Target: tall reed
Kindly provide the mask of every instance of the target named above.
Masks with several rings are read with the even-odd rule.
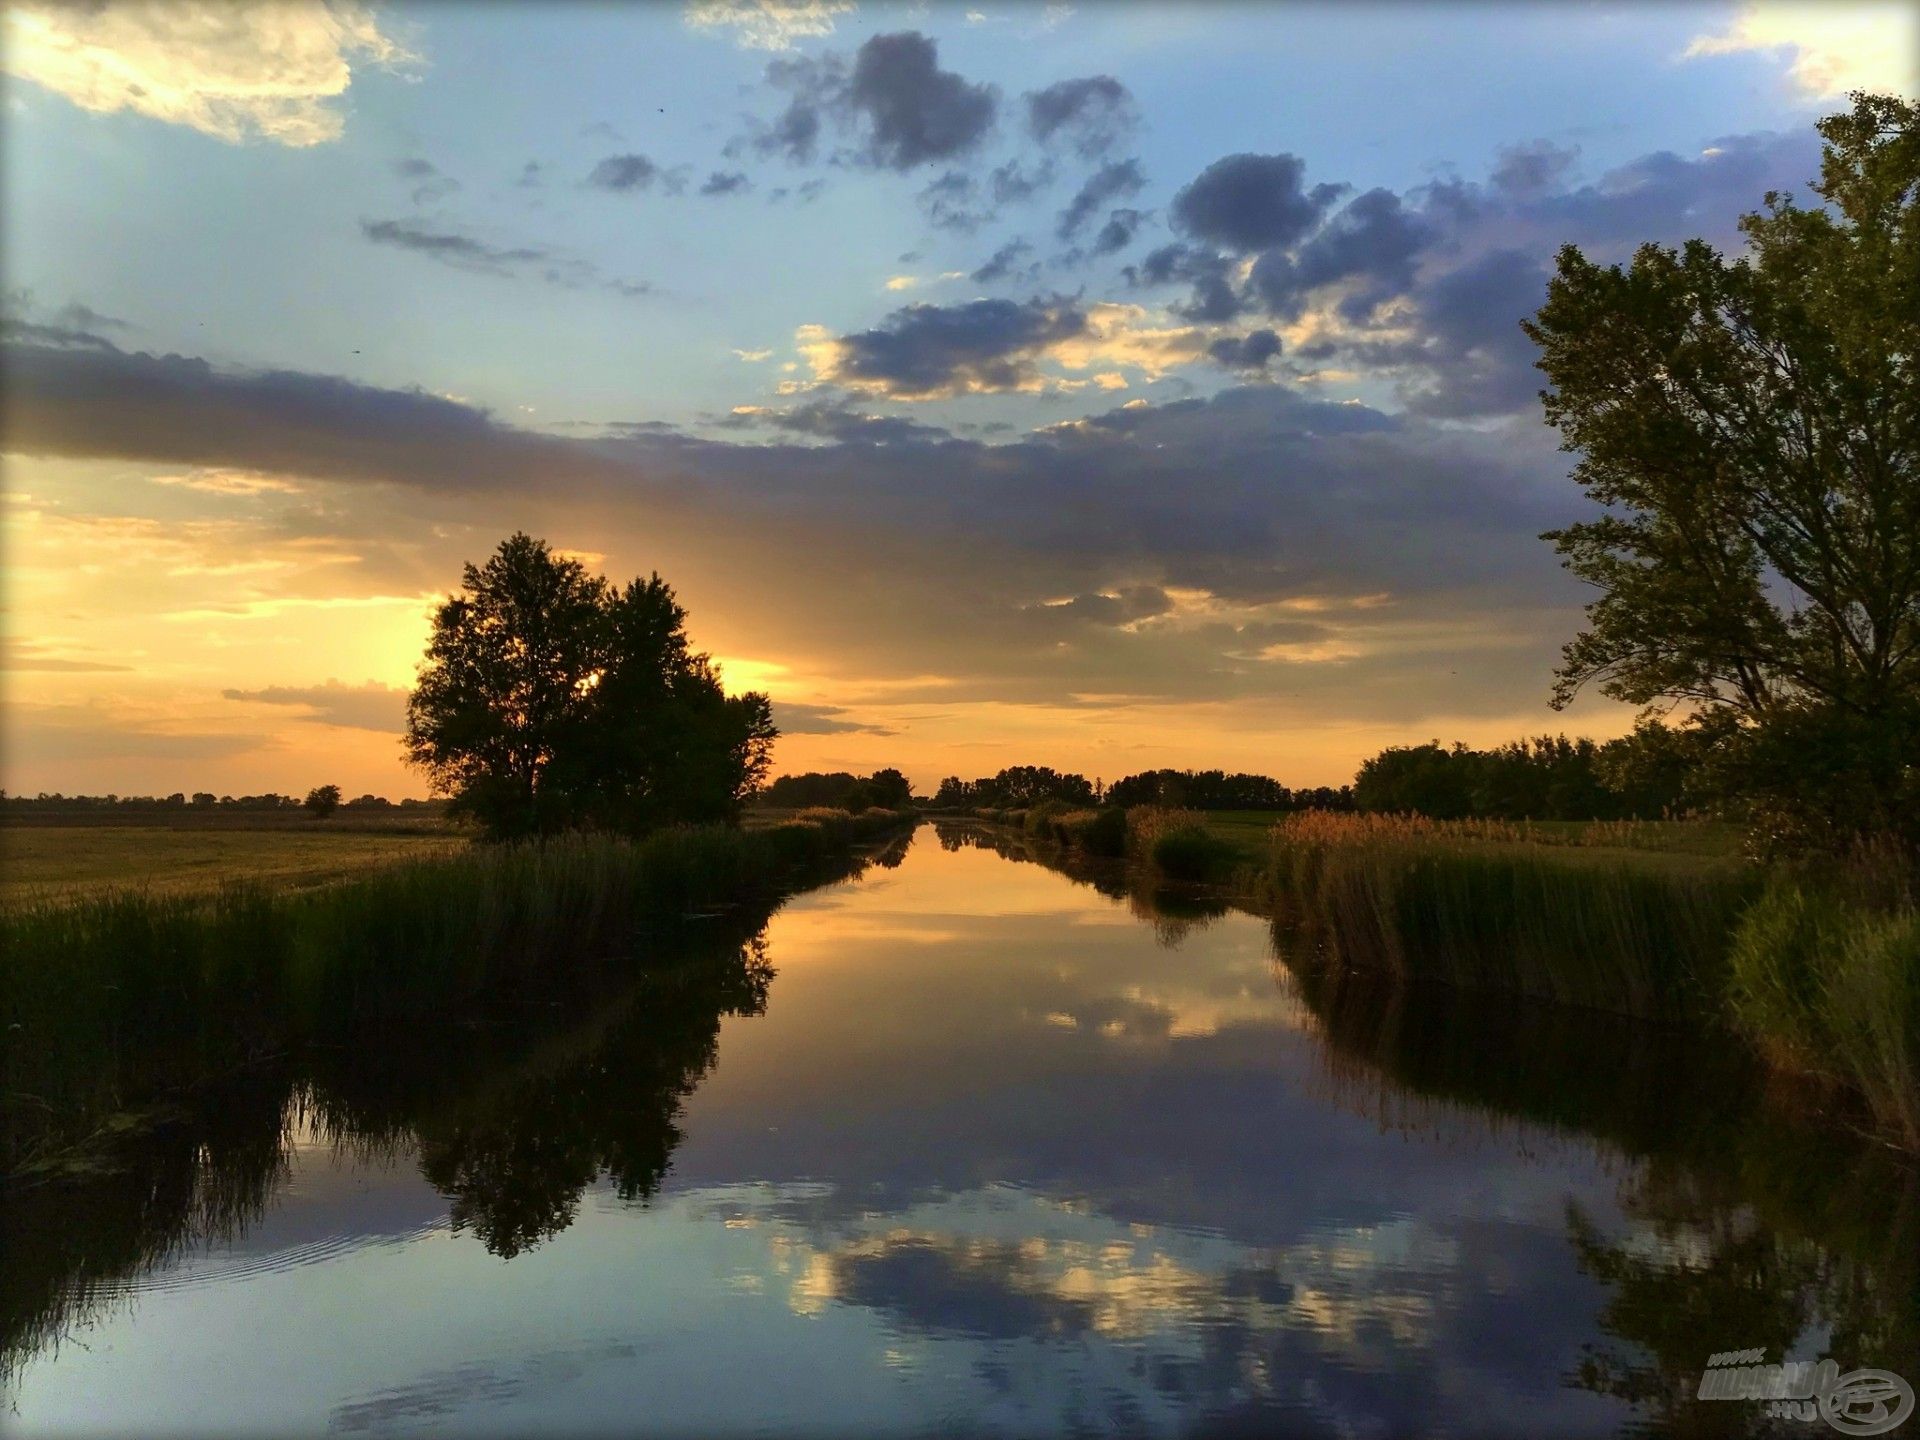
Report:
[[[1754,888],[1750,875],[1732,864],[1660,863],[1528,843],[1520,830],[1503,822],[1439,822],[1412,817],[1301,812],[1282,819],[1271,831],[1269,856],[1254,882],[1283,917],[1315,941],[1338,963],[1462,986],[1503,990],[1647,1017],[1668,1017],[1712,1002],[1721,988],[1728,935]]]

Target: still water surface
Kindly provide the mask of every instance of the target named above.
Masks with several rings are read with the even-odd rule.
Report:
[[[924,826],[894,863],[789,902],[754,940],[568,1025],[514,1038],[468,1030],[261,1097],[265,1141],[233,1119],[133,1183],[151,1193],[39,1216],[43,1298],[10,1296],[9,1433],[956,1433],[1606,1434],[1646,1427],[1737,1434],[1756,1420],[1750,1406],[1690,1400],[1708,1352],[1752,1345],[1884,1366],[1914,1333],[1885,1213],[1912,1213],[1911,1197],[1841,1198],[1756,1121],[1706,1108],[1709,1087],[1746,1108],[1737,1067],[1578,1016],[1496,1015],[1438,997],[1349,997],[1341,1014],[1282,962],[1265,921],[1116,895],[1001,853],[978,832]]]

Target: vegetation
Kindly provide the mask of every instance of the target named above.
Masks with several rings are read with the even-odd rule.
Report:
[[[638,835],[662,824],[728,821],[764,776],[776,732],[764,694],[726,695],[710,658],[692,650],[684,631],[685,613],[659,575],[618,588],[523,533],[504,541],[484,566],[466,566],[461,591],[438,609],[427,659],[408,704],[407,753],[460,814],[476,820],[491,839],[594,828]]]
[[[0,1175],[49,1160],[117,1121],[263,1058],[345,1040],[364,1026],[498,1009],[580,995],[608,975],[648,964],[647,930],[748,902],[771,903],[785,888],[844,869],[855,846],[898,828],[908,818],[891,812],[814,812],[784,823],[746,831],[720,826],[664,829],[640,841],[593,835],[481,848],[381,867],[329,888],[296,893],[237,883],[206,897],[118,891],[80,901],[20,907],[0,915],[0,943],[10,962],[0,974],[0,1029],[10,1035],[3,1062],[7,1120],[0,1146]]]
[[[1438,744],[1387,748],[1362,763],[1352,788],[1354,804],[1363,811],[1411,814],[1437,819],[1485,818],[1571,820],[1648,819],[1676,814],[1687,807],[1687,737],[1651,721],[1630,736],[1603,744],[1562,736],[1525,739],[1484,750]]]
[[[1274,827],[1270,857],[1258,880],[1278,912],[1337,964],[1480,989],[1495,989],[1652,1018],[1677,1018],[1709,1011],[1723,989],[1728,937],[1755,887],[1751,872],[1736,863],[1668,854],[1654,862],[1615,850],[1543,845],[1487,827],[1396,816],[1307,814],[1288,817]]]
[[[342,799],[340,787],[331,783],[310,790],[304,801],[304,808],[317,819],[329,819],[339,807]]]
[[[1081,774],[1057,772],[1046,766],[1016,766],[1003,769],[995,775],[968,782],[951,776],[942,780],[931,802],[934,808],[956,810],[983,808],[1025,808],[1047,800],[1081,808],[1093,805],[1098,797],[1097,786]]]
[[[305,821],[244,828],[230,824],[181,825],[61,824],[10,825],[0,829],[0,907],[55,902],[108,891],[138,889],[164,895],[204,894],[238,882],[285,888],[304,888],[337,881],[382,864],[443,854],[469,841],[445,822],[357,823],[345,812],[320,829]]]
[[[1547,418],[1580,457],[1573,476],[1605,513],[1550,535],[1570,571],[1599,589],[1584,630],[1566,649],[1556,700],[1563,705],[1588,682],[1622,701],[1686,705],[1709,737],[1719,786],[1742,803],[1774,853],[1845,847],[1862,837],[1891,836],[1920,848],[1920,372],[1920,116],[1903,99],[1857,95],[1852,110],[1819,122],[1825,150],[1813,210],[1776,193],[1742,222],[1749,254],[1731,261],[1698,239],[1678,250],[1643,245],[1629,266],[1600,267],[1566,247],[1544,306],[1525,330],[1540,345]]]
[[[904,809],[913,803],[911,784],[903,773],[894,768],[883,768],[864,778],[848,772],[809,772],[778,777],[764,785],[752,798],[757,806],[786,808],[833,807],[856,811],[868,808]]]
[[[1884,1129],[1920,1150],[1920,912],[1902,878],[1856,866],[1841,874],[1779,874],[1740,921],[1731,944],[1728,998],[1737,1025],[1783,1068],[1839,1081],[1864,1096]]]
[[[1160,769],[1127,776],[1107,787],[1102,798],[1106,804],[1123,807],[1152,805],[1212,811],[1280,811],[1309,808],[1344,810],[1353,804],[1351,789],[1324,787],[1294,790],[1267,776],[1211,770],[1203,771]]]

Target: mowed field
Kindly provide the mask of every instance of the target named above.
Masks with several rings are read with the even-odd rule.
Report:
[[[172,893],[210,891],[234,881],[258,881],[292,889],[329,883],[372,865],[446,851],[470,843],[464,834],[437,818],[387,822],[336,817],[325,821],[268,814],[256,818],[229,816],[162,824],[30,820],[0,824],[0,905],[11,907],[39,900],[64,900],[114,889],[141,889]]]

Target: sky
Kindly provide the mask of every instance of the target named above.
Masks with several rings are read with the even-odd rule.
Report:
[[[1560,246],[1609,262],[1696,235],[1737,249],[1739,215],[1817,175],[1816,121],[1855,88],[1916,93],[1920,22],[1907,4],[954,5],[700,0],[681,6],[180,2],[7,8],[0,209],[4,302],[4,785],[9,793],[299,792],[321,782],[396,797],[426,793],[400,755],[404,705],[437,600],[509,533],[525,529],[615,578],[663,574],[732,687],[767,691],[782,729],[774,770],[900,768],[922,787],[1032,762],[1108,778],[1161,766],[1258,770],[1294,785],[1339,784],[1384,744],[1624,732],[1632,710],[1592,697],[1554,715],[1549,676],[1588,599],[1538,535],[1587,513],[1541,409],[1523,318],[1538,306]]]

